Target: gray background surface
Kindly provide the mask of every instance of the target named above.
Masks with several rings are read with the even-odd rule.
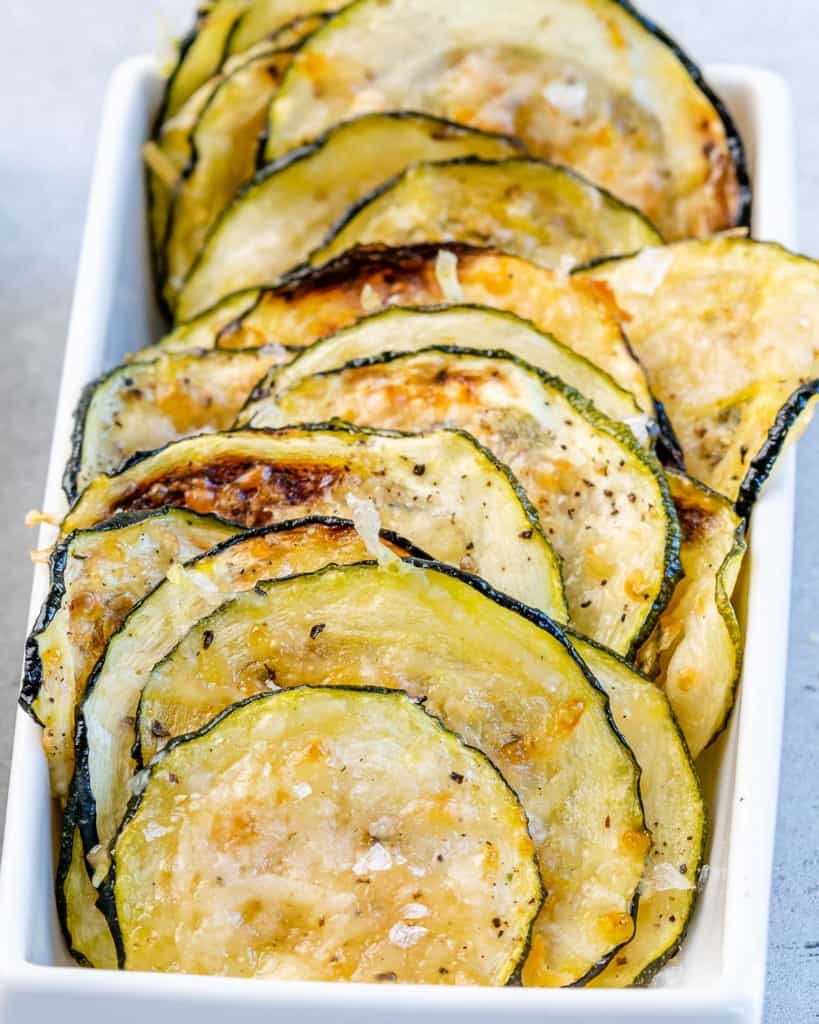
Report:
[[[106,81],[113,66],[126,55],[155,50],[173,27],[185,25],[194,0],[79,0],[73,3],[44,0],[38,3],[15,2],[4,5],[0,50],[0,349],[0,511],[6,526],[0,533],[0,783],[0,819],[2,823],[16,693],[30,584],[29,550],[34,538],[23,526],[24,514],[41,500],[57,388],[97,130]],[[773,882],[766,1022],[788,1024],[819,1019],[819,798],[817,794],[817,742],[819,738],[819,613],[811,599],[819,582],[819,531],[815,514],[819,498],[819,423],[801,443],[788,693],[776,857]],[[815,40],[819,26],[814,0],[644,0],[642,7],[681,41],[698,62],[718,61],[757,64],[779,71],[791,81],[795,102],[799,164],[800,238],[802,250],[819,257],[819,71]]]

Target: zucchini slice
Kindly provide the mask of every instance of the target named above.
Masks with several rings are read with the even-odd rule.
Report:
[[[680,473],[667,471],[668,483],[682,530],[681,560],[685,574],[649,638],[638,653],[638,664],[662,686],[670,702],[692,755],[696,758],[725,727],[733,706],[742,665],[742,636],[731,599],[746,549],[744,520],[737,516],[728,500]]]
[[[258,289],[250,289],[228,296],[214,306],[193,318],[176,326],[155,343],[144,347],[125,357],[126,362],[140,361],[148,363],[163,353],[189,353],[210,349],[216,346],[216,339],[222,331],[257,304],[260,293]],[[264,343],[259,341],[254,345],[248,345],[247,348],[262,347]]]
[[[113,477],[99,476],[82,494],[63,523],[66,531],[94,524],[116,512],[171,503],[215,514],[249,528],[306,515],[347,515],[372,502],[387,528],[409,537],[434,557],[480,574],[503,591],[562,620],[566,613],[559,563],[539,527],[536,514],[510,471],[467,435],[450,429],[419,436],[361,430],[343,425],[322,425],[283,431],[248,430],[202,436],[177,442],[133,462]]]
[[[340,5],[338,0],[327,0],[317,3],[308,1],[294,4],[289,0],[284,4],[279,0],[253,0],[234,25],[227,42],[226,54],[237,56],[244,54],[265,40],[274,41],[278,47],[295,47],[325,22]],[[293,17],[293,11],[299,8],[299,13]]]
[[[179,508],[117,516],[94,529],[72,532],[53,550],[50,566],[50,588],[27,642],[20,704],[43,728],[43,743],[47,758],[53,795],[64,802],[74,766],[74,709],[84,690],[86,680],[111,635],[116,631],[130,607],[152,589],[174,563],[187,560],[231,536],[237,529],[211,516],[202,516]]]
[[[645,437],[648,427],[647,419],[640,411],[632,395],[619,387],[606,373],[553,338],[513,314],[481,307],[450,306],[424,310],[392,308],[367,318],[303,350],[289,364],[273,367],[254,389],[247,404],[240,414],[238,425],[251,423],[256,408],[273,394],[285,392],[303,379],[317,373],[342,366],[349,361],[387,352],[409,352],[433,346],[467,344],[473,349],[503,350],[561,379],[591,400],[600,410],[613,419],[633,423],[636,431]]]
[[[636,765],[610,719],[607,699],[554,625],[542,615],[493,591],[485,582],[440,565],[406,560],[397,568],[372,564],[328,568],[317,573],[258,585],[201,621],[153,672],[145,684],[139,718],[140,735],[156,746],[158,733],[180,734],[205,723],[230,703],[271,687],[264,665],[276,672],[275,685],[285,689],[302,685],[375,685],[407,691],[467,742],[487,754],[522,800],[536,846],[547,899],[535,925],[531,952],[522,974],[527,984],[555,986],[576,983],[599,971],[614,951],[633,935],[633,899],[649,845],[638,796]]]
[[[424,115],[403,112],[364,116],[334,127],[320,139],[263,168],[230,205],[213,228],[178,297],[176,315],[179,320],[188,319],[233,291],[272,282],[305,260],[344,211],[386,179],[415,161],[445,159],[469,154],[492,157],[511,155],[520,151],[519,144],[503,136],[484,133]]]
[[[471,433],[516,474],[537,510],[546,535],[561,558],[571,622],[580,631],[621,654],[633,655],[667,602],[679,574],[679,528],[663,474],[653,456],[639,445],[628,429],[602,415],[588,401],[563,382],[508,354],[440,347],[409,354],[382,354],[308,377],[256,407],[254,426],[275,426],[334,418],[373,427],[422,430],[452,425]]]
[[[90,864],[105,867],[104,852],[126,810],[134,764],[132,754],[135,718],[141,686],[154,663],[163,658],[199,618],[217,608],[228,596],[252,587],[258,579],[314,570],[332,562],[355,562],[367,557],[369,550],[353,525],[347,521],[314,517],[280,524],[229,538],[184,566],[179,564],[130,610],[126,601],[121,603],[119,624],[90,676],[78,717],[77,766],[68,802],[57,881],[58,905],[70,948],[78,958],[100,967],[115,967],[116,961],[107,924],[95,905],[96,891],[89,887]],[[396,554],[420,553],[407,542],[382,530],[381,542]],[[78,828],[83,833],[82,845],[72,833]],[[100,597],[104,600],[108,592],[101,586]],[[86,865],[83,848],[91,854]]]
[[[546,267],[585,263],[603,256],[628,253],[663,242],[659,235],[643,215],[569,170],[541,161],[523,158],[489,161],[469,157],[441,163],[423,163],[409,168],[385,183],[349,211],[311,258],[313,265],[322,264],[356,245],[381,244],[394,246],[417,242],[459,242],[493,246]]]
[[[627,320],[629,338],[646,369],[658,399],[663,402],[681,443],[687,471],[713,489],[737,502],[740,514],[748,514],[790,431],[806,426],[808,415],[802,414],[819,371],[815,339],[819,333],[819,264],[775,245],[736,238],[718,238],[705,241],[681,243],[623,260],[606,262],[582,272],[610,287]]]
[[[684,740],[665,694],[647,679],[609,651],[569,631],[570,642],[606,691],[615,723],[632,750],[641,768],[640,791],[647,826],[652,834],[652,847],[641,887],[635,936],[591,983],[595,987],[623,987],[634,984],[646,984],[675,953],[683,940],[697,894],[697,879],[703,860],[707,820],[701,787]]]
[[[136,452],[152,450],[168,442],[197,433],[228,429],[252,388],[271,366],[288,358],[287,351],[275,346],[245,351],[213,351],[173,354],[162,353],[152,362],[128,362],[86,386],[76,411],[71,454],[64,477],[64,489],[70,501],[98,474],[112,472]]]
[[[507,131],[520,137],[533,154],[571,166],[643,211],[667,238],[703,235],[748,221],[749,193],[741,143],[733,124],[692,63],[668,38],[640,17],[630,5],[609,0],[523,0],[503,6],[492,0],[459,0],[431,8],[427,0],[357,0],[308,39],[293,64],[270,111],[268,159],[312,139],[348,114],[403,107],[430,112],[485,129]]]
[[[199,733],[176,741],[151,766],[145,788],[132,805],[115,842],[107,905],[124,969],[305,980],[505,985],[526,955],[531,930],[544,896],[527,818],[515,794],[485,755],[463,742],[404,693],[363,688],[305,687],[258,697],[230,709]]]
[[[250,58],[224,78],[207,101],[191,133],[190,142],[191,156],[173,199],[169,214],[164,250],[166,279],[164,286],[165,300],[173,307],[176,295],[204,242],[209,230],[239,188],[254,175],[259,135],[264,127],[269,104],[292,57],[292,50],[269,50]]]
[[[579,278],[551,272],[514,256],[452,244],[445,250],[456,254],[456,288],[442,276],[439,246],[415,246],[396,249],[364,248],[351,251],[322,268],[301,272],[279,287],[245,292],[226,299],[190,323],[200,325],[189,333],[183,325],[157,345],[173,349],[211,345],[226,348],[243,348],[275,343],[298,349],[355,322],[358,318],[391,306],[431,306],[455,300],[507,311],[532,322],[540,330],[555,337],[610,375],[620,387],[632,393],[641,409],[654,416],[654,406],[642,368],[631,351],[616,317],[617,311],[606,290]],[[229,318],[234,302],[245,309]]]

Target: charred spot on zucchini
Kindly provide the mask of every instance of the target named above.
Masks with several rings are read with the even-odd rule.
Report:
[[[568,638],[608,695],[614,720],[640,765],[640,794],[652,843],[641,888],[634,936],[591,983],[593,987],[620,987],[646,983],[680,947],[698,894],[695,883],[703,859],[707,828],[706,810],[699,782],[684,740],[666,696],[653,683],[613,653],[568,630]],[[676,867],[686,863],[691,881],[667,871],[669,865]]]
[[[704,235],[748,221],[749,195],[741,143],[735,128],[689,59],[627,5],[610,0],[527,0],[505,8],[490,0],[450,3],[431,12],[426,0],[357,0],[319,30],[302,47],[271,107],[268,152],[273,157],[313,138],[347,113],[407,107],[427,111],[472,125],[517,134],[534,155],[571,166],[643,211],[668,238]]]
[[[145,788],[133,803],[115,840],[109,888],[103,897],[124,969],[287,979],[371,981],[390,974],[405,983],[505,985],[523,958],[544,896],[534,848],[521,803],[491,762],[402,692],[367,688],[305,687],[261,696],[229,709],[197,734],[177,740],[152,764]]]
[[[361,359],[305,378],[254,407],[253,425],[269,427],[334,418],[371,427],[423,430],[451,425],[470,432],[518,476],[536,510],[545,533],[561,560],[571,623],[579,630],[623,655],[633,656],[667,602],[679,575],[679,528],[662,471],[651,454],[639,445],[628,428],[607,418],[567,384],[506,353],[486,352],[444,346],[407,354],[380,355]]]
[[[698,482],[678,472],[667,471],[668,482],[682,531],[681,558],[684,574],[651,635],[638,653],[637,663],[654,678],[667,695],[693,757],[697,757],[725,727],[734,703],[742,665],[742,636],[731,599],[746,549],[744,521],[736,514],[729,501]]]
[[[131,607],[159,582],[174,563],[192,558],[235,533],[237,529],[211,516],[203,516],[180,509],[158,509],[116,516],[95,528],[73,532],[56,547],[50,562],[50,587],[37,620],[26,642],[23,681],[19,704],[43,727],[43,744],[48,762],[52,791],[61,802],[66,799],[74,765],[74,736],[75,708],[84,691],[86,680],[109,638],[115,632]]]
[[[234,701],[263,690],[254,665],[260,658],[276,668],[276,686],[371,684],[408,692],[468,743],[485,752],[521,798],[535,844],[547,899],[534,927],[531,949],[522,973],[530,984],[557,986],[588,980],[632,933],[635,892],[649,844],[638,795],[636,765],[611,720],[607,698],[555,625],[541,614],[497,593],[483,581],[442,565],[406,559],[396,568],[370,564],[335,568],[256,586],[201,621],[152,672],[143,691],[138,724],[145,757],[158,746],[146,724],[156,718],[173,735],[197,728]],[[319,642],[310,641],[310,630],[317,621],[325,625]],[[214,636],[208,651],[202,650],[205,630]],[[248,652],[250,636],[257,646]]]
[[[382,184],[347,212],[309,260],[317,266],[358,245],[402,245],[421,242],[455,242],[494,247],[547,267],[579,265],[604,256],[625,253],[663,243],[658,233],[641,213],[567,169],[542,161],[522,157],[491,161],[468,157],[452,161],[416,164]]]
[[[470,348],[505,351],[561,379],[587,397],[603,412],[614,420],[643,424],[643,435],[647,434],[649,425],[632,395],[618,386],[608,374],[549,335],[537,330],[532,324],[510,313],[483,307],[449,306],[435,309],[392,308],[362,319],[326,339],[318,341],[303,350],[287,365],[272,367],[254,388],[237,422],[241,425],[252,422],[254,408],[275,393],[285,392],[306,376],[341,366],[350,361],[386,352],[409,352],[436,345],[468,344]]]
[[[447,429],[422,436],[363,430],[343,425],[321,425],[281,431],[243,430],[182,440],[134,461],[113,477],[99,476],[80,496],[64,523],[64,531],[91,525],[117,511],[173,504],[215,514],[247,528],[308,515],[349,515],[358,500],[372,501],[386,527],[410,538],[433,556],[483,575],[500,589],[562,620],[566,612],[558,560],[540,529],[535,512],[514,476],[488,451],[464,433]],[[413,473],[419,463],[428,467],[423,477]]]
[[[733,237],[679,243],[622,260],[607,261],[583,271],[583,276],[599,280],[609,287],[627,318],[629,338],[645,368],[658,399],[664,404],[680,440],[687,471],[739,505],[743,515],[748,513],[797,417],[802,427],[809,417],[790,415],[789,408],[803,409],[805,392],[819,376],[815,339],[819,333],[819,268],[815,262],[774,245]]]
[[[421,114],[401,111],[362,116],[335,126],[311,145],[302,147],[263,167],[236,197],[214,225],[179,294],[176,309],[177,319],[186,320],[235,290],[272,283],[304,261],[340,216],[353,204],[394,173],[419,160],[445,159],[469,154],[490,157],[518,154],[519,144],[505,136],[483,132]]]
[[[151,361],[126,363],[86,386],[76,411],[71,454],[64,477],[64,491],[71,501],[99,474],[113,472],[136,452],[153,450],[168,442],[194,434],[228,429],[252,388],[271,366],[288,358],[287,352],[273,345],[261,349],[180,353],[160,353]]]

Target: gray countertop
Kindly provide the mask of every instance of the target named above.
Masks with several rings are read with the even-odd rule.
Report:
[[[0,43],[0,319],[5,334],[0,350],[0,435],[3,439],[0,508],[8,523],[0,538],[0,564],[5,565],[0,616],[0,822],[3,818],[14,709],[30,584],[29,549],[34,541],[22,525],[25,512],[41,501],[56,394],[98,124],[106,81],[113,66],[127,55],[156,50],[164,36],[185,23],[194,0],[117,0],[82,0],[75,2],[6,3]],[[819,583],[819,528],[814,517],[819,498],[819,425],[814,425],[800,446],[795,565],[786,723],[771,915],[766,1023],[787,1024],[819,1019],[819,826],[816,757],[819,723],[818,613],[811,604]],[[789,78],[795,99],[799,164],[800,238],[802,251],[819,256],[819,132],[815,128],[819,105],[816,35],[819,22],[812,0],[644,0],[642,7],[678,38],[698,62],[718,61],[768,66]]]

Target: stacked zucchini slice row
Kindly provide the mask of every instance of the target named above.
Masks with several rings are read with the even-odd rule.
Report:
[[[170,78],[145,159],[157,294],[175,321],[169,333],[88,386],[79,405],[64,487],[70,504],[51,558],[51,589],[28,643],[21,703],[40,724],[62,828],[55,898],[68,947],[87,966],[281,979],[544,986],[645,984],[679,948],[694,907],[707,847],[705,804],[694,761],[728,723],[740,673],[743,641],[733,603],[751,509],[785,442],[803,427],[818,386],[819,272],[813,262],[746,237],[751,201],[740,137],[689,58],[626,3],[615,0],[460,0],[442,5],[420,0],[216,0],[202,8]]]

